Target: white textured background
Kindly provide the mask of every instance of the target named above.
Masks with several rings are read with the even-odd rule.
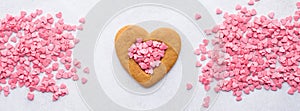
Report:
[[[250,94],[251,95],[243,95],[243,101],[237,103],[231,93],[221,93],[216,103],[211,109],[211,111],[296,111],[300,109],[300,97],[298,93],[296,93],[292,96],[287,94],[287,87],[286,83],[283,88],[277,92],[261,90]],[[70,111],[83,111],[88,110],[84,103],[82,102],[74,82],[70,80],[62,81],[68,84],[69,90],[69,95],[59,99],[60,100],[52,103],[52,94],[47,94],[35,93],[35,100],[30,103],[26,98],[28,90],[24,88],[18,88],[11,92],[11,93],[8,97],[4,97],[3,93],[0,94],[0,111]],[[60,11],[63,13],[63,17],[66,23],[77,24],[79,18],[85,16],[89,11],[99,0],[0,0],[0,16],[1,18],[5,16],[5,14],[9,13],[14,15],[19,13],[22,10],[28,11],[30,12],[36,9],[43,9],[44,12],[54,14]],[[284,17],[292,14],[296,8],[295,4],[297,0],[262,0],[251,7],[256,8],[258,15],[264,14],[265,15],[270,11],[274,11],[276,18],[280,17]],[[220,7],[223,11],[234,12],[234,8],[236,4],[246,5],[249,0],[199,0],[209,11],[217,23],[222,22],[222,17],[215,15],[215,9]],[[200,107],[201,103],[197,103]]]

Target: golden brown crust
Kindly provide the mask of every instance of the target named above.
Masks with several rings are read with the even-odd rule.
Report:
[[[115,41],[119,38],[121,33],[128,29],[130,26],[131,25],[127,25],[127,26],[122,27],[117,33],[115,37]]]
[[[150,87],[162,79],[172,67],[176,62],[181,48],[181,40],[179,36],[176,31],[173,30],[168,28],[161,28],[157,29],[151,33],[149,34],[147,31],[140,27],[135,25],[127,25],[120,29],[116,35],[115,40],[115,47],[117,54],[118,57],[122,65],[133,78],[140,84],[144,87]],[[155,40],[163,42],[167,45],[168,45],[168,48],[165,53],[165,56],[162,58],[161,63],[156,69],[155,67],[153,74],[151,75],[145,73],[134,60],[129,58],[127,54],[128,52],[128,48],[135,42],[137,38],[143,38],[144,41],[151,40]]]

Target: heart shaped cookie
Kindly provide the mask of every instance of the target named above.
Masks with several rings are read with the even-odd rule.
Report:
[[[120,61],[120,62],[124,68],[138,83],[144,87],[150,87],[162,79],[170,70],[176,62],[181,49],[181,40],[179,34],[175,31],[169,28],[161,28],[157,29],[150,33],[149,33],[144,29],[141,27],[134,25],[128,25],[126,26],[125,26],[119,30],[115,37],[115,47],[117,55]],[[167,45],[168,48],[165,50],[164,55],[161,59],[160,62],[159,66],[158,66],[153,69],[153,73],[151,74],[146,73],[134,59],[130,58],[128,54],[128,50],[132,45],[136,43],[137,38],[141,38],[144,42],[149,41],[149,40],[162,42],[163,44]]]

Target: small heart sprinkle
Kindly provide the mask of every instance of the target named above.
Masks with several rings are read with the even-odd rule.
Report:
[[[187,90],[191,90],[193,87],[194,86],[190,83],[188,83],[187,82],[186,87]]]
[[[217,15],[222,14],[222,10],[219,8],[216,9],[216,14],[219,14]]]
[[[87,67],[86,66],[83,70],[84,73],[89,74],[90,72],[89,68]]]
[[[198,13],[196,13],[194,18],[196,19],[194,20],[198,20],[201,19],[201,15]]]
[[[82,84],[86,84],[88,80],[84,77],[82,78],[81,79]]]

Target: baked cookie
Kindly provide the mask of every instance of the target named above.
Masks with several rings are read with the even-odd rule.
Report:
[[[176,62],[181,49],[181,40],[179,34],[175,31],[169,28],[159,28],[150,33],[149,33],[144,29],[141,27],[134,25],[128,25],[126,26],[125,26],[119,30],[115,37],[115,47],[117,55],[120,61],[120,62],[125,69],[138,83],[144,87],[150,87],[162,79],[168,72],[173,66]],[[152,74],[146,73],[134,59],[129,57],[128,52],[130,47],[134,44],[135,44],[137,39],[139,39],[139,38],[143,39],[144,42],[149,41],[158,41],[167,45],[167,49],[164,52],[164,54],[160,61],[160,62],[159,66],[155,67]]]

